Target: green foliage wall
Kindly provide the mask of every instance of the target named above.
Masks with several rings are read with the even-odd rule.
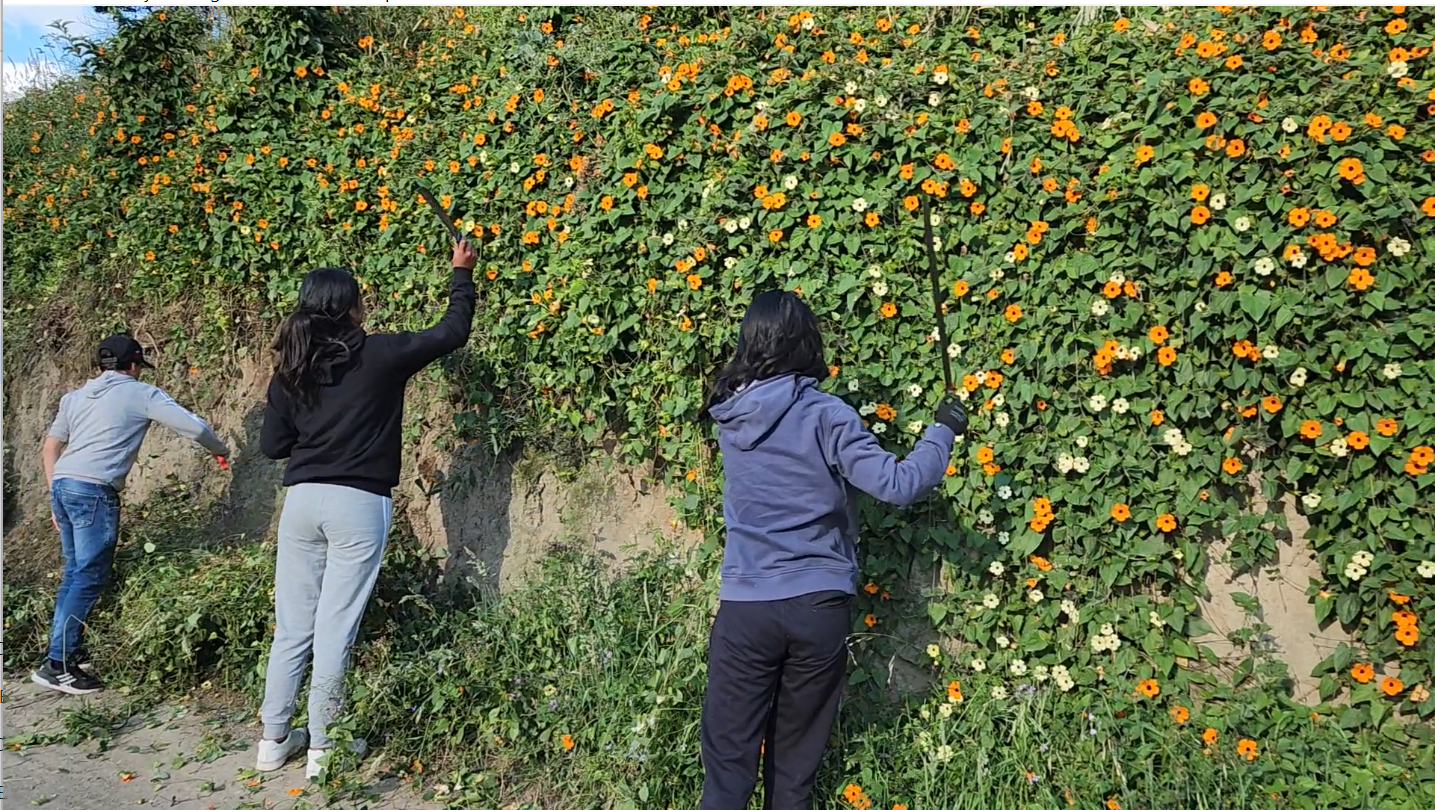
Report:
[[[248,308],[272,319],[293,304],[304,271],[331,262],[357,268],[381,326],[413,326],[435,318],[447,275],[442,233],[413,192],[418,180],[452,203],[481,248],[481,309],[457,432],[472,439],[566,431],[589,442],[616,435],[627,459],[659,457],[699,502],[721,483],[693,414],[754,290],[797,289],[824,320],[834,374],[825,384],[863,410],[886,445],[901,452],[942,388],[920,237],[923,199],[936,211],[951,350],[975,421],[938,499],[911,514],[871,508],[864,536],[867,626],[890,619],[886,595],[917,561],[943,563],[948,588],[930,596],[929,617],[974,651],[938,668],[1052,678],[1062,689],[1153,680],[1179,695],[1203,624],[1195,615],[1211,539],[1227,537],[1235,563],[1255,567],[1273,558],[1278,518],[1247,513],[1252,487],[1297,499],[1324,574],[1309,586],[1313,610],[1359,636],[1323,666],[1325,696],[1346,690],[1377,722],[1393,709],[1426,715],[1435,651],[1424,632],[1435,601],[1435,526],[1431,516],[1435,325],[1428,258],[1435,249],[1435,71],[1429,66],[1433,16],[1425,9],[1235,9],[1220,6],[1083,22],[1066,10],[825,10],[776,14],[755,9],[444,10],[405,27],[313,10],[235,10],[234,26],[210,40],[181,9],[127,23],[112,42],[80,45],[94,78],[7,107],[4,148],[6,315],[17,320],[77,280],[121,277],[128,296],[205,301],[209,346]],[[166,58],[184,83],[133,84]]]

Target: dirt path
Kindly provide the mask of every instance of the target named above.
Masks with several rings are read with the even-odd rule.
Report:
[[[89,699],[59,695],[26,682],[8,678],[3,685],[3,798],[5,807],[45,806],[67,810],[112,810],[123,807],[162,807],[183,810],[303,810],[325,806],[325,798],[305,781],[302,758],[278,772],[261,777],[253,771],[257,726],[250,713],[209,709],[182,702],[132,714],[122,695],[102,694]],[[394,777],[372,782],[367,799],[345,801],[329,806],[357,810],[437,810],[441,805],[423,800],[410,786]],[[366,764],[366,773],[382,768],[382,760]],[[93,739],[71,745],[84,737],[93,733]]]

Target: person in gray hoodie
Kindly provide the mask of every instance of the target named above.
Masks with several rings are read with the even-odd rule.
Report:
[[[806,810],[811,807],[814,782],[847,677],[847,643],[857,582],[858,491],[903,507],[926,495],[942,481],[956,437],[966,432],[967,417],[958,399],[943,400],[932,424],[903,460],[884,450],[851,405],[816,388],[828,374],[818,322],[809,308],[793,293],[776,291],[757,295],[745,313],[735,354],[717,378],[701,415],[715,421],[724,472],[725,545],[717,612],[710,635],[707,690],[702,713],[701,748],[705,774],[700,810],[745,810],[754,788],[761,758],[767,810]]]
[[[180,406],[159,388],[139,381],[141,368],[151,368],[138,341],[123,333],[104,339],[95,354],[101,373],[80,388],[63,396],[42,448],[42,460],[51,498],[52,520],[61,537],[64,565],[57,595],[47,662],[31,676],[36,684],[67,694],[89,694],[104,687],[98,678],[81,668],[85,657],[79,648],[80,635],[89,613],[109,582],[119,526],[120,494],[152,421],[159,423],[196,442],[223,461],[231,451],[201,419]]]

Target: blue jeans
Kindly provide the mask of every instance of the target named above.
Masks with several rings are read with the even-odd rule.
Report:
[[[118,533],[120,502],[119,494],[108,486],[79,480],[56,478],[51,485],[51,507],[60,531],[64,562],[50,638],[49,659],[69,664],[79,645],[81,631],[91,610],[109,582]]]

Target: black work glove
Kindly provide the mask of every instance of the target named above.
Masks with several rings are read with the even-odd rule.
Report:
[[[954,432],[959,437],[964,435],[968,427],[968,418],[961,401],[957,398],[948,396],[938,407],[935,418],[936,423],[946,426]]]

